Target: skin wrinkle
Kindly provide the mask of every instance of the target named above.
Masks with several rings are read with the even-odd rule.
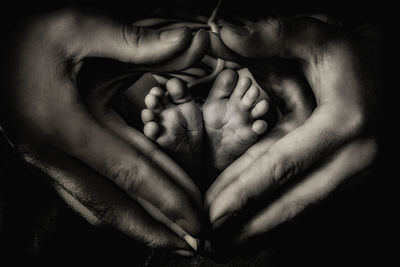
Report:
[[[361,132],[365,126],[363,122],[365,118],[359,118],[361,119],[356,119],[349,122],[345,121],[348,125],[347,124],[341,129],[335,129],[330,132],[329,130],[321,133],[319,137],[320,138],[319,142],[324,146],[328,148],[325,153],[331,152],[330,151],[352,142],[354,137],[358,137]],[[291,172],[296,173],[303,169],[307,167],[307,165],[303,165],[302,163],[310,161],[315,161],[316,164],[319,158],[323,157],[325,151],[316,149],[316,153],[311,153],[311,155],[306,155],[303,162],[293,162],[283,157],[285,159],[280,159],[282,163],[286,161],[290,164],[278,164],[274,167],[278,169],[272,170],[272,173],[281,173],[281,177],[292,176]],[[296,215],[297,211],[302,210],[295,205],[294,209],[289,211],[288,215],[292,216]],[[334,118],[333,123],[342,122],[341,119],[346,117],[341,117],[339,118]],[[305,199],[303,204],[303,198],[298,201],[306,206]],[[315,150],[311,150],[306,153],[298,152],[300,155],[309,153]],[[251,196],[245,196],[244,194],[243,199],[251,199]],[[339,142],[339,145],[336,141],[341,139],[342,137],[343,139],[342,143]],[[350,78],[352,73],[345,72]],[[353,84],[346,85],[351,88],[355,85]],[[351,112],[355,112],[355,117],[357,114],[357,110]],[[363,90],[363,88],[359,88],[359,92]],[[286,166],[287,170],[286,170],[281,166]],[[329,79],[336,80],[334,79],[338,77],[334,77]],[[324,83],[321,81],[317,81],[321,84]],[[347,93],[348,89],[343,91]],[[296,200],[292,203],[298,203]],[[347,104],[355,104],[353,103],[344,103]],[[351,93],[347,96],[351,97]],[[343,137],[339,135],[343,133]],[[126,184],[126,179],[125,182],[120,183]],[[239,183],[244,181],[239,180]],[[359,105],[361,103],[354,103]],[[320,72],[318,75],[322,75]],[[356,83],[361,81],[355,81]],[[321,105],[321,102],[317,104]],[[355,125],[351,125],[352,122]],[[329,143],[328,140],[332,140]],[[127,170],[123,170],[124,173]],[[311,159],[308,157],[312,157]]]
[[[58,181],[54,181],[74,198],[92,211],[94,211],[94,215],[102,221],[107,223],[111,225],[115,225],[115,216],[113,213],[114,207],[108,206],[103,205],[101,201],[97,201],[93,198],[92,198],[87,194],[82,195],[78,193],[82,189],[71,183],[61,183]],[[26,162],[39,169],[50,176],[54,177],[56,180],[64,177],[63,173],[56,168],[43,162],[37,160],[35,156],[30,153],[24,153],[20,155]]]

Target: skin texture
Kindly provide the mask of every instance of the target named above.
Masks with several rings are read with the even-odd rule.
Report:
[[[5,66],[2,79],[1,102],[1,125],[15,148],[23,159],[53,178],[55,188],[77,212],[94,224],[109,225],[152,247],[191,250],[186,242],[159,220],[165,218],[179,226],[185,232],[195,237],[200,232],[199,213],[201,198],[200,192],[190,178],[180,167],[140,133],[126,124],[110,107],[109,102],[121,89],[110,89],[106,86],[87,91],[77,87],[77,75],[85,59],[94,57],[111,59],[129,65],[131,77],[150,70],[174,72],[185,69],[203,56],[208,43],[208,34],[201,30],[194,35],[187,27],[168,31],[157,31],[129,25],[121,25],[102,16],[83,13],[76,9],[65,9],[37,16],[18,25],[14,36],[10,36],[3,62]],[[158,210],[163,216],[155,216]]]
[[[222,171],[247,150],[257,139],[262,134],[268,129],[268,123],[262,118],[268,112],[268,103],[264,98],[259,98],[260,94],[260,89],[255,85],[253,85],[250,79],[246,77],[239,78],[238,72],[228,69],[218,75],[204,105],[203,110],[204,127],[210,144],[209,155],[214,166],[218,171]]]
[[[185,84],[176,78],[171,78],[166,84],[166,90],[169,96],[159,87],[153,87],[145,99],[146,109],[142,110],[141,115],[144,126],[143,132],[149,138],[155,141],[162,147],[166,149],[169,155],[173,156],[176,161],[190,173],[193,179],[201,178],[202,168],[202,157],[203,121],[200,108],[194,101],[188,91]],[[194,177],[197,175],[201,177]]]
[[[255,144],[223,172],[207,192],[205,203],[214,231],[221,231],[231,215],[240,216],[244,224],[233,236],[235,242],[242,242],[264,233],[296,216],[309,206],[321,200],[341,184],[370,166],[377,153],[376,135],[373,131],[377,109],[375,102],[377,89],[371,56],[362,56],[373,48],[360,46],[363,40],[350,37],[341,30],[317,19],[304,18],[264,20],[246,27],[225,26],[220,31],[220,37],[200,31],[193,35],[189,29],[176,29],[165,36],[158,31],[118,24],[103,17],[85,14],[75,10],[65,10],[38,16],[20,24],[8,44],[3,62],[7,67],[1,80],[1,125],[21,157],[53,178],[54,187],[73,208],[92,223],[110,225],[152,247],[190,250],[189,246],[163,223],[158,222],[145,206],[155,207],[186,232],[194,236],[200,232],[200,192],[185,172],[140,133],[126,125],[122,119],[110,109],[110,101],[121,89],[109,90],[107,86],[98,88],[83,96],[76,86],[76,75],[84,59],[92,57],[108,58],[130,64],[132,75],[147,71],[175,73],[187,68],[203,57],[209,45],[217,58],[224,58],[225,62],[245,60],[250,66],[253,59],[263,60],[272,57],[297,60],[316,99],[316,109],[297,83],[285,78],[271,84],[271,78],[262,67],[254,65],[252,72],[263,89],[269,88],[286,105],[283,118],[269,135]],[[249,217],[240,214],[256,201],[294,180],[296,181],[276,199]],[[368,40],[364,44],[373,43]]]
[[[224,231],[232,217],[244,223],[234,235],[233,242],[242,243],[265,233],[281,224],[294,218],[308,207],[322,200],[344,182],[367,169],[372,163],[377,154],[378,146],[375,133],[376,99],[378,87],[376,81],[377,72],[372,67],[378,65],[373,56],[362,56],[370,51],[378,51],[377,47],[369,47],[364,44],[376,44],[375,40],[358,38],[358,35],[350,35],[343,30],[316,19],[303,17],[294,19],[269,19],[245,26],[226,26],[220,29],[222,45],[216,36],[212,36],[211,44],[217,57],[229,59],[232,51],[246,59],[250,65],[253,59],[264,59],[265,64],[270,57],[295,60],[300,64],[300,69],[315,96],[316,108],[311,113],[301,92],[296,93],[284,78],[279,86],[267,86],[273,75],[255,63],[251,71],[261,86],[268,87],[285,103],[301,103],[288,106],[283,118],[272,133],[254,145],[220,175],[207,192],[205,202],[214,231]],[[279,196],[263,205],[258,205],[254,213],[250,215],[241,214],[258,202],[263,204],[267,195],[280,191]],[[290,116],[293,112],[304,119],[304,124],[292,123],[295,118]],[[232,50],[227,52],[226,47]]]

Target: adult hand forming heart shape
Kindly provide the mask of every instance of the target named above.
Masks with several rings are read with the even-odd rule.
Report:
[[[203,31],[204,23],[189,24],[190,29],[178,29],[179,23],[165,26],[160,30],[148,30],[149,25],[156,29],[162,21],[155,19],[139,22],[144,27],[120,25],[103,17],[87,15],[73,8],[39,16],[22,23],[12,37],[4,60],[8,65],[3,79],[1,124],[7,136],[22,158],[53,178],[56,190],[78,212],[94,224],[105,223],[151,246],[183,250],[196,249],[198,244],[192,237],[200,237],[203,222],[210,221],[216,248],[221,240],[226,244],[240,243],[259,235],[296,216],[308,206],[323,198],[345,181],[367,168],[373,161],[377,149],[375,125],[377,81],[374,67],[379,65],[375,58],[361,56],[376,49],[375,35],[351,37],[342,29],[315,18],[269,19],[242,27],[224,25],[219,35]],[[194,106],[183,83],[173,77],[185,81],[193,90],[218,75],[208,100],[204,103],[203,116],[208,123],[205,128],[211,129],[214,123],[229,124],[225,117],[213,122],[208,118],[218,117],[221,106],[227,111],[220,114],[241,114],[239,122],[251,119],[246,134],[251,130],[258,134],[232,157],[215,166],[221,173],[205,194],[206,220],[202,219],[202,193],[185,172],[156,146],[129,125],[129,109],[148,108],[143,117],[144,124],[151,123],[146,135],[155,139],[160,133],[152,126],[167,127],[155,115],[163,116],[165,110],[179,110],[181,115],[190,114]],[[257,96],[265,90],[283,114],[274,128],[253,144],[265,130],[265,124],[255,123],[265,110]],[[302,82],[282,74],[271,57],[279,58],[278,62],[301,62],[298,70],[306,78]],[[239,68],[238,63],[245,64],[260,84],[242,77],[232,70],[220,71],[224,68]],[[91,87],[79,78],[90,68],[99,76]],[[127,90],[123,90],[145,72],[155,73],[155,79],[141,79]],[[221,235],[233,219],[238,227],[226,237]],[[128,112],[121,106],[113,107],[118,96],[124,97]],[[210,142],[215,151],[226,151],[226,146],[216,147],[221,138]],[[195,64],[201,62],[212,67],[209,75]],[[283,193],[266,202],[265,197],[284,188]],[[106,65],[89,64],[93,58],[102,58]],[[165,82],[168,92],[150,88]],[[148,88],[150,92],[138,92],[137,87]],[[166,106],[161,110],[155,110],[160,103]],[[133,111],[134,121],[140,116]],[[190,108],[182,108],[183,104],[190,104]],[[216,29],[212,15],[211,26]],[[226,134],[217,131],[216,136]]]

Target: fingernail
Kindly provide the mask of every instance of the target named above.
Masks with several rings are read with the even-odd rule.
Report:
[[[193,256],[194,255],[193,252],[184,250],[176,250],[171,252],[182,256],[189,257]]]
[[[183,237],[183,238],[189,246],[193,248],[193,250],[197,251],[199,242],[199,240],[194,238],[191,236],[187,234],[186,233]]]
[[[182,39],[182,38],[186,31],[186,28],[180,28],[176,29],[168,30],[162,32],[160,35],[160,39],[161,41],[172,42],[176,42]]]

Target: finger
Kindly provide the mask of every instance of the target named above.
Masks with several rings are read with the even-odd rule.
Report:
[[[247,205],[249,200],[259,198],[308,168],[320,159],[345,142],[348,138],[348,133],[340,132],[344,129],[338,129],[332,126],[342,124],[342,119],[339,121],[331,115],[333,111],[329,110],[324,112],[314,112],[308,120],[302,125],[279,140],[264,154],[254,162],[254,166],[258,166],[257,173],[261,175],[254,175],[247,171],[244,172],[234,181],[223,190],[212,203],[210,209],[210,218],[212,222],[228,214],[236,213]]]
[[[119,120],[113,117],[119,116],[113,112],[102,117],[98,116],[100,120],[122,138],[126,140],[131,144],[137,147],[146,155],[154,160],[156,164],[160,165],[167,174],[189,195],[193,198],[193,200],[199,208],[201,205],[201,196],[199,191],[197,187],[182,169],[173,161],[166,155],[159,150],[157,146],[147,140],[141,133],[134,129],[124,124]]]
[[[204,56],[209,46],[209,37],[206,31],[200,29],[194,36],[189,46],[182,52],[176,55],[168,60],[156,65],[152,66],[142,66],[142,69],[157,72],[171,72],[180,71],[188,68],[194,65],[195,63],[200,61]]]
[[[220,32],[223,43],[230,49],[242,56],[252,58],[263,58],[277,56],[303,59],[307,61],[312,61],[315,50],[321,47],[321,43],[330,32],[329,26],[315,19],[309,18],[299,18],[295,19],[283,18],[271,18],[264,20],[245,26],[239,26],[229,25],[222,27]]]
[[[188,75],[195,76],[195,77],[199,77],[203,76],[207,74],[205,70],[201,68],[192,67],[182,71],[181,73]]]
[[[238,63],[231,61],[224,60],[226,61],[223,63],[225,63],[224,67],[226,68],[235,69],[239,69],[241,67]]]
[[[104,126],[112,131],[137,148],[149,158],[156,162],[158,161],[158,166],[171,177],[165,177],[164,180],[172,179],[173,184],[177,183],[179,192],[172,192],[168,193],[167,187],[164,192],[164,196],[160,196],[160,198],[169,198],[168,194],[177,195],[178,198],[186,198],[181,205],[173,204],[175,212],[179,209],[184,212],[185,208],[181,209],[179,205],[190,207],[192,202],[197,203],[197,208],[191,208],[193,211],[188,211],[186,216],[196,215],[197,211],[201,204],[201,199],[200,194],[197,188],[188,176],[170,159],[166,156],[142,135],[135,130],[127,126],[122,119],[114,114],[109,114],[108,105],[104,105],[110,101],[118,91],[119,84],[107,84],[90,90],[92,94],[85,100],[90,110],[97,120],[101,122]],[[186,222],[184,229],[192,234],[198,232],[200,220],[196,219],[191,222]],[[142,95],[131,92],[135,88],[129,88],[130,97],[135,99],[130,102],[136,105],[141,105],[141,102],[145,102]],[[99,94],[99,92],[108,90],[113,93],[105,94]],[[152,81],[141,83],[147,85],[152,83]],[[112,121],[116,120],[120,123],[114,125]],[[166,214],[173,220],[173,216],[171,218],[170,214]],[[150,202],[154,207],[158,206]],[[143,77],[146,82],[147,78]],[[156,91],[156,94],[161,93]],[[187,230],[187,227],[192,230]],[[179,221],[175,223],[179,224]]]
[[[280,139],[304,123],[312,113],[314,108],[314,104],[310,95],[308,95],[304,84],[297,80],[290,78],[283,78],[278,81],[262,81],[262,84],[268,85],[272,92],[277,96],[279,100],[285,103],[284,113],[283,116],[277,124],[268,135],[264,137],[248,149],[243,156],[238,159],[222,172],[218,178],[208,190],[205,199],[205,205],[206,209],[210,207],[211,204],[221,191],[238,178],[241,173],[254,161],[265,153]]]
[[[162,62],[175,56],[189,46],[192,39],[192,32],[187,28],[183,28],[161,31],[133,25],[122,25],[105,18],[92,16],[81,19],[79,26],[75,48],[80,55],[86,57],[102,57],[115,59],[124,62],[128,63],[152,65]]]
[[[231,47],[226,44],[221,38],[220,34],[212,33],[210,33],[210,50],[213,57],[217,58],[221,58],[225,60],[236,62],[243,62],[244,60],[243,56],[237,53],[231,49]]]
[[[334,27],[313,18],[298,18],[294,19],[276,18],[261,21],[245,27],[227,26],[221,29],[221,38],[228,47],[245,57],[258,58],[265,58],[274,56],[299,59],[302,63],[302,70],[315,96],[317,102],[323,104],[324,109],[333,109],[345,111],[352,113],[363,114],[363,109],[369,108],[365,98],[359,90],[355,90],[354,85],[364,80],[360,75],[359,64],[354,47],[339,34]]]
[[[122,138],[131,144],[137,147],[163,169],[172,181],[176,183],[182,191],[180,192],[184,197],[184,201],[190,203],[194,202],[195,206],[189,211],[185,211],[193,214],[192,219],[195,221],[190,221],[189,228],[187,224],[182,225],[183,229],[180,226],[179,222],[170,221],[168,218],[163,215],[159,216],[159,212],[154,208],[158,209],[159,208],[153,205],[150,208],[152,216],[155,210],[155,215],[158,215],[158,219],[165,223],[184,239],[193,248],[197,249],[197,242],[188,234],[196,235],[200,232],[201,222],[197,212],[200,210],[201,204],[201,195],[199,190],[197,187],[183,170],[172,160],[158,149],[155,145],[151,143],[142,135],[134,129],[128,126],[119,120],[114,118],[117,114],[113,113],[109,113],[109,115],[98,116],[98,119],[107,127],[111,129]],[[183,202],[174,207],[178,209],[185,206]],[[140,201],[141,204],[146,204],[145,208],[149,213],[149,205]]]
[[[92,98],[86,100],[91,111],[95,118],[105,126],[134,147],[138,148],[145,156],[152,159],[154,163],[158,165],[169,177],[182,190],[181,194],[190,198],[185,201],[194,202],[196,207],[192,210],[196,216],[201,204],[201,196],[199,191],[193,182],[181,168],[173,161],[159,150],[156,145],[150,142],[140,133],[126,124],[120,117],[107,106],[101,105],[104,101],[107,102],[110,100],[97,101]],[[176,223],[158,211],[158,207],[144,199],[137,199],[150,214],[165,223],[176,232],[180,233],[191,246],[197,246],[197,244],[189,234],[186,234],[188,230],[186,228],[182,229],[178,223]],[[198,233],[200,228],[199,219],[198,217],[195,222],[191,222],[189,228],[194,233]],[[164,91],[157,87],[153,87],[148,94],[157,95],[164,95]],[[105,90],[104,88],[98,87],[92,90],[95,96],[97,90]],[[152,123],[147,123],[144,129],[145,133],[148,132],[146,128]],[[141,100],[136,98],[134,103]],[[171,97],[178,97],[173,95],[174,92],[170,92],[173,96]],[[175,208],[180,208],[177,204]],[[145,117],[148,115],[142,113]],[[158,131],[150,131],[155,133]],[[167,84],[167,89],[170,89]],[[175,80],[169,80],[172,82]],[[103,86],[109,86],[107,84]]]
[[[72,208],[93,224],[98,225],[106,225],[114,227],[138,241],[152,247],[158,247],[178,249],[191,249],[181,238],[176,235],[165,226],[155,220],[142,208],[112,183],[77,160],[68,156],[61,152],[54,149],[48,150],[42,146],[33,153],[27,152],[22,156],[26,161],[39,169],[54,179],[56,189]]]
[[[211,69],[214,69],[216,67],[217,63],[217,59],[214,58],[208,55],[205,55],[201,61],[202,63]]]
[[[133,145],[102,126],[90,116],[86,114],[86,110],[82,106],[78,105],[73,107],[67,119],[58,126],[63,130],[55,130],[63,134],[53,137],[52,143],[67,153],[77,158],[115,183],[135,199],[141,198],[157,208],[171,220],[182,227],[185,231],[193,235],[198,234],[199,230],[197,209],[195,203],[181,188],[181,183],[194,191],[197,189],[187,176],[179,175],[178,169],[175,164],[169,169],[178,172],[174,180],[158,165],[152,162],[157,156],[162,161],[170,163],[166,156],[161,153],[147,142],[144,136],[140,139],[139,135],[134,135],[132,139],[139,140]],[[117,118],[120,122],[123,120]]]
[[[280,224],[289,221],[298,215],[306,209],[327,196],[345,180],[356,175],[371,164],[376,154],[377,147],[375,141],[368,139],[362,139],[345,146],[327,160],[317,169],[305,176],[303,180],[291,188],[283,195],[270,204],[247,223],[237,238],[237,242],[242,242],[256,236],[262,235]]]
[[[343,24],[341,21],[336,19],[331,16],[329,16],[325,14],[303,14],[305,15],[300,15],[296,17],[308,17],[312,18],[317,19],[324,22],[334,26],[342,26]]]
[[[92,225],[102,227],[102,226],[106,226],[106,223],[102,221],[89,209],[85,206],[73,196],[70,193],[57,183],[54,183],[53,186],[56,191],[65,202],[76,212]]]
[[[165,85],[168,80],[169,79],[165,77],[160,75],[154,74],[153,75],[154,79],[161,85]]]
[[[287,116],[281,120],[269,134],[260,140],[251,147],[240,157],[224,170],[214,182],[207,191],[205,197],[205,207],[207,211],[214,201],[222,191],[237,179],[240,175],[245,170],[259,157],[268,151],[269,148],[285,135],[299,126],[297,121],[295,120],[291,116]]]
[[[188,83],[195,80],[196,78],[192,76],[183,74],[175,74],[173,73],[168,75],[171,77],[176,78],[183,81],[183,82]]]
[[[186,27],[192,30],[192,31],[196,31],[201,29],[205,29],[205,31],[208,27],[207,25],[202,23],[186,22],[178,22],[180,23],[175,23],[164,26],[159,29],[166,30],[179,28]]]
[[[174,19],[156,18],[151,18],[149,19],[144,19],[137,21],[134,22],[134,25],[144,27],[158,27],[161,25],[162,25],[180,22],[179,21]]]

